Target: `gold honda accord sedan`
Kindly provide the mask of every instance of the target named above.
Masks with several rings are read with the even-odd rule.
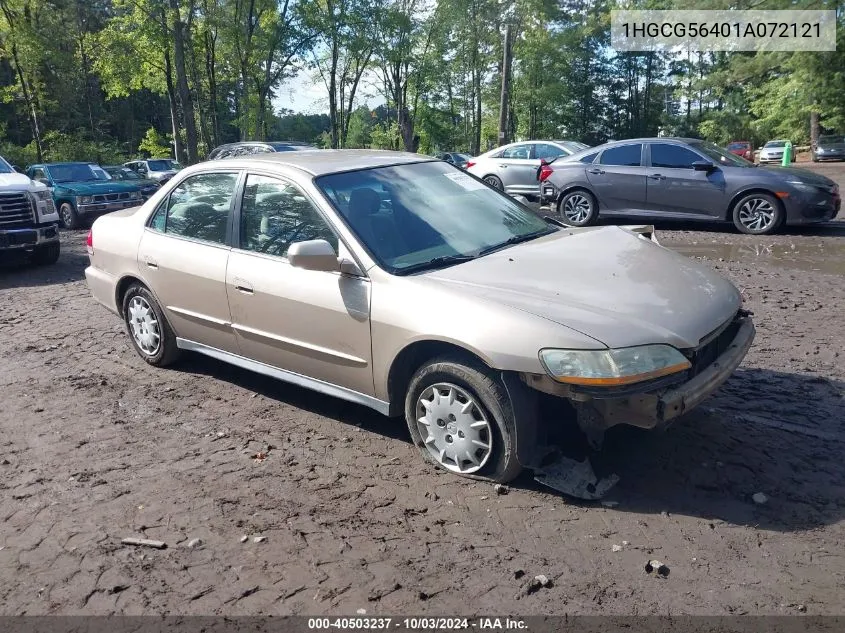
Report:
[[[97,218],[89,235],[87,281],[94,298],[124,319],[133,346],[144,360],[157,367],[173,363],[183,350],[199,353],[406,420],[412,439],[426,459],[454,473],[499,482],[511,480],[524,468],[538,468],[549,452],[551,434],[564,420],[543,418],[539,404],[551,395],[559,398],[594,446],[607,428],[621,423],[654,429],[694,407],[721,384],[740,363],[754,339],[754,327],[736,288],[713,271],[622,227],[567,228],[553,217],[541,218],[510,197],[448,163],[415,154],[357,150],[316,150],[262,155],[203,163],[183,170],[140,207]]]

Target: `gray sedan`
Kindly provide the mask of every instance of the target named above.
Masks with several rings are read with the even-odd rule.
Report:
[[[837,215],[842,202],[835,181],[803,169],[759,167],[710,143],[696,139],[646,138],[609,143],[554,162],[537,170],[542,201],[550,203],[560,214],[563,221],[572,226],[584,226],[594,223],[600,214],[672,219],[732,221],[741,232],[753,234],[772,233],[784,224],[792,225],[828,221]]]
[[[817,146],[812,155],[813,162],[817,162],[823,160],[845,160],[845,136],[841,135],[824,135],[819,138]]]

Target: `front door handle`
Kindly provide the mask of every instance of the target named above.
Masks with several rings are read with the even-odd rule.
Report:
[[[499,164],[498,167],[504,169],[505,169],[509,166],[505,164]]]
[[[254,294],[254,289],[252,285],[247,281],[239,278],[233,278],[233,284],[236,290],[245,294]]]
[[[600,175],[605,174],[605,171],[601,169],[595,168],[588,170],[588,173],[596,175]]]
[[[159,268],[158,267],[157,261],[153,258],[148,256],[144,258],[146,264],[148,268],[155,269]]]
[[[658,173],[656,174],[651,174],[648,176],[650,179],[657,180],[662,180],[666,177]]]

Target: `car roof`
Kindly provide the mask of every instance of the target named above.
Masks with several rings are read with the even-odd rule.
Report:
[[[292,152],[278,152],[222,159],[222,160],[241,163],[266,165],[268,163],[293,167],[315,176],[341,172],[411,163],[434,161],[432,157],[411,153],[380,150],[322,150],[317,149]],[[218,161],[210,161],[209,165],[219,166]]]
[[[84,166],[96,165],[96,163],[85,162],[75,161],[70,161],[66,162],[57,162],[37,164],[31,167],[49,167],[65,165],[86,165]]]

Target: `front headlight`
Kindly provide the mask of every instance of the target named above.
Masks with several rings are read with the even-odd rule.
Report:
[[[141,196],[140,191],[133,191],[129,193],[129,198],[132,199],[140,199]]]
[[[93,202],[93,197],[91,196],[78,196],[77,199],[77,203],[80,204],[89,204]]]
[[[579,350],[545,349],[540,351],[540,359],[546,370],[556,381],[571,384],[589,386],[617,386],[640,382],[687,370],[691,367],[690,362],[676,349],[668,345],[647,345],[635,347],[601,350]]]
[[[43,201],[52,200],[52,195],[50,191],[45,189],[46,190],[39,190],[32,192],[33,197],[37,200],[43,202]]]

